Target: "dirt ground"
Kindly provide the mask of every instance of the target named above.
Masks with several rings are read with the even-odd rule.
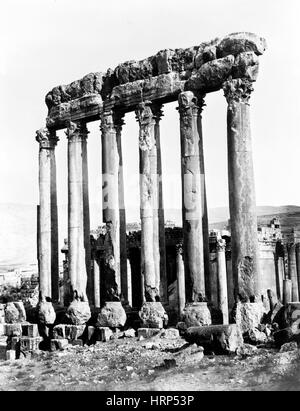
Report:
[[[126,338],[84,347],[76,346],[70,346],[63,351],[49,352],[40,352],[32,358],[13,361],[0,361],[0,391],[49,391],[109,391],[120,390],[124,391],[163,390],[169,391],[190,390],[194,391],[211,390],[227,391],[296,390],[300,390],[300,350],[283,353],[273,350],[260,349],[252,356],[243,358],[236,356],[203,356],[202,350],[195,346],[188,346],[184,340],[180,338],[173,340],[169,339],[155,338],[139,341],[135,338]]]

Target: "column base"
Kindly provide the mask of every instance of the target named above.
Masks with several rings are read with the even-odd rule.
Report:
[[[37,307],[38,316],[38,320],[40,324],[45,325],[50,325],[54,324],[56,318],[56,314],[53,306],[51,302],[45,301],[40,301]]]
[[[264,316],[267,314],[266,310],[262,302],[245,302],[247,303],[238,302],[234,310],[235,312],[235,322],[240,328],[243,334],[247,332],[257,328],[262,321]]]
[[[161,329],[168,324],[168,316],[163,306],[160,302],[145,302],[142,306],[140,311],[139,312],[139,316],[142,321],[143,327],[148,328],[156,328]]]
[[[98,315],[97,324],[97,326],[102,327],[119,328],[124,326],[126,322],[127,318],[126,313],[120,301],[114,301],[110,302],[106,302],[104,306],[100,311]]]
[[[91,311],[89,305],[89,303],[84,301],[75,300],[71,302],[71,303],[67,310],[66,315],[70,322],[74,325],[82,325],[84,324],[90,319],[91,315]]]
[[[211,314],[207,304],[206,302],[195,302],[191,303],[187,303],[183,311],[182,316],[182,322],[184,322],[185,323],[187,327],[202,326],[207,326],[212,324]]]

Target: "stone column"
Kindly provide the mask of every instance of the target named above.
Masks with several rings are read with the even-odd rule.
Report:
[[[133,307],[132,306],[132,276],[130,260],[131,259],[127,258],[127,275],[128,293],[128,300],[129,306]]]
[[[68,140],[68,239],[69,271],[71,291],[71,302],[67,312],[71,322],[75,324],[84,324],[90,317],[90,310],[86,293],[87,283],[86,256],[84,244],[85,237],[84,232],[83,188],[83,171],[82,167],[83,163],[82,142],[86,138],[87,132],[86,125],[82,122],[75,123],[70,122],[66,133]]]
[[[182,246],[182,244],[178,244],[176,248],[176,266],[177,276],[178,296],[178,300],[179,316],[181,316],[183,312],[185,305],[186,301],[185,296],[185,284],[184,265],[182,253],[183,253]]]
[[[288,255],[288,266],[289,278],[291,279],[292,283],[292,302],[298,302],[299,300],[299,296],[298,279],[297,275],[296,258],[296,245],[293,243],[291,243],[287,245]]]
[[[205,286],[204,263],[203,247],[202,212],[202,196],[199,144],[200,143],[199,128],[199,115],[203,103],[200,95],[198,99],[192,91],[182,92],[179,96],[180,130],[181,139],[182,189],[183,239],[185,274],[186,296],[187,303],[205,301]]]
[[[52,298],[58,302],[58,245],[57,222],[57,206],[56,183],[55,149],[58,139],[55,132],[45,128],[37,131],[37,135],[36,140],[40,143],[39,158],[39,187],[40,197],[38,233],[39,266],[40,268],[39,273],[40,289],[41,299]]]
[[[139,125],[139,153],[140,175],[140,205],[141,227],[141,274],[144,281],[144,293],[145,301],[139,314],[145,327],[156,328],[162,328],[166,322],[167,316],[163,307],[160,302],[159,287],[159,277],[157,271],[159,268],[159,234],[157,212],[155,212],[155,207],[158,197],[157,170],[157,151],[155,135],[155,119],[149,102],[139,104],[136,110],[136,115]]]
[[[40,143],[39,156],[39,194],[40,198],[39,211],[38,234],[38,249],[39,271],[39,291],[40,291],[38,312],[39,316],[39,322],[45,324],[53,324],[55,320],[55,313],[51,303],[52,297],[57,302],[59,297],[58,290],[58,252],[57,217],[57,211],[56,190],[55,149],[58,139],[55,132],[44,128],[37,131],[36,140]]]
[[[102,189],[103,211],[103,221],[106,225],[105,246],[105,255],[104,259],[105,269],[105,276],[107,288],[106,293],[106,301],[120,301],[121,287],[120,258],[120,224],[119,201],[119,165],[120,161],[119,156],[117,140],[117,131],[115,125],[115,117],[113,111],[103,111],[101,126],[102,138]]]
[[[91,269],[91,249],[90,226],[90,219],[89,196],[88,168],[87,144],[87,140],[88,132],[87,128],[83,128],[82,131],[82,181],[83,207],[83,217],[84,237],[85,259],[86,268],[87,274],[87,296],[90,304],[94,305],[94,286]]]
[[[165,231],[164,208],[163,198],[162,177],[161,145],[160,142],[160,121],[163,114],[161,105],[153,104],[151,107],[154,117],[155,122],[154,129],[154,136],[156,148],[156,153],[152,157],[152,166],[153,174],[156,175],[157,182],[157,186],[156,190],[157,194],[157,198],[155,199],[154,214],[154,243],[156,259],[156,268],[157,286],[159,290],[161,302],[168,303],[168,284],[167,280],[166,257]],[[157,237],[158,241],[155,241]]]
[[[228,298],[227,291],[227,282],[226,261],[225,250],[226,244],[225,240],[219,239],[217,243],[217,254],[218,270],[218,274],[219,304],[219,308],[222,313],[223,319],[223,324],[229,324]]]
[[[94,267],[94,303],[96,308],[100,308],[100,268],[98,262],[95,257],[94,261],[93,259]]]
[[[298,297],[300,302],[300,243],[297,243],[296,246],[296,259],[297,271],[298,287],[299,292],[299,296]]]
[[[120,112],[117,112],[115,118],[116,135],[119,160],[118,181],[118,186],[119,190],[118,194],[119,202],[120,239],[120,267],[121,285],[121,289],[122,295],[127,304],[128,301],[128,289],[127,266],[127,256],[126,233],[126,215],[125,208],[124,189],[123,166],[122,146],[121,139],[122,128],[124,124],[124,113]]]
[[[292,281],[289,279],[284,279],[283,282],[283,304],[286,305],[291,302],[292,298]]]
[[[253,89],[252,83],[245,79],[232,79],[224,83],[223,88],[228,105],[227,116],[228,162],[229,203],[230,211],[231,235],[232,264],[233,274],[235,282],[235,298],[239,297],[243,301],[253,301],[258,298],[261,292],[259,283],[258,260],[257,220],[256,213],[255,190],[253,170],[251,141],[250,124],[250,107],[249,103],[250,95]]]

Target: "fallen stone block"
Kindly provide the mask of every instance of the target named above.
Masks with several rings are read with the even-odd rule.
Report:
[[[22,334],[22,325],[18,323],[14,323],[16,324],[5,324],[5,335],[9,337],[16,336],[21,336]]]
[[[26,315],[24,307],[22,311],[21,304],[22,303],[18,303],[10,302],[6,304],[5,311],[5,322],[8,324],[20,323],[21,322],[26,321]]]
[[[262,302],[246,303],[238,302],[234,310],[235,312],[235,319],[236,323],[240,328],[243,334],[258,327],[263,320],[266,314],[265,308]]]
[[[61,339],[51,339],[50,346],[50,350],[53,351],[60,350],[64,350],[69,344],[68,340],[67,339],[63,339],[59,338]]]
[[[144,327],[153,328],[157,328],[161,329],[168,324],[168,316],[163,306],[160,302],[145,302],[142,306],[140,311],[139,312],[139,316],[142,321],[142,323]]]
[[[65,338],[66,338],[70,341],[76,340],[80,338],[83,334],[85,330],[86,326],[85,324],[81,325],[65,325]]]
[[[77,325],[85,325],[88,320],[90,319],[91,315],[89,304],[87,301],[83,301],[76,300],[72,301],[67,310],[66,315],[69,319],[72,324]]]
[[[215,325],[199,327],[190,327],[186,332],[183,337],[190,343],[195,343],[203,347],[206,352],[213,352],[216,354],[235,353],[238,348],[243,345],[243,338],[241,332],[239,328],[235,323],[230,325]]]
[[[39,349],[39,345],[42,341],[43,340],[42,337],[21,337],[20,340],[20,348],[22,352],[33,351],[35,351]]]
[[[174,328],[168,328],[163,330],[160,335],[161,338],[172,339],[176,339],[180,337],[179,332],[179,330]]]
[[[258,349],[256,346],[249,344],[245,344],[237,348],[236,354],[243,357],[255,355],[257,353]]]
[[[76,340],[72,340],[71,343],[73,346],[83,346],[83,340],[79,339],[74,339]]]
[[[124,332],[124,337],[129,338],[134,338],[136,335],[136,331],[132,328],[129,329],[125,331]]]
[[[112,302],[106,302],[104,306],[100,311],[98,315],[97,324],[95,324],[99,327],[104,327],[119,328],[124,326],[126,322],[127,318],[126,313],[120,301],[114,301]]]
[[[112,338],[113,334],[112,330],[108,327],[97,327],[96,329],[97,337],[96,335],[97,341],[106,342],[110,340]]]
[[[64,324],[61,324],[54,326],[53,331],[53,339],[65,339],[66,337],[66,325]]]
[[[145,338],[150,338],[160,333],[160,328],[139,328],[137,331],[138,338],[142,337]]]
[[[51,325],[54,324],[56,318],[56,314],[54,309],[52,303],[47,301],[40,301],[37,307],[37,308],[39,323],[47,325]]]
[[[22,324],[22,335],[24,336],[33,337],[37,337],[39,336],[38,325],[36,324]]]
[[[187,304],[183,311],[182,316],[182,320],[186,325],[189,329],[189,327],[200,326],[208,326],[212,324],[211,314],[209,310],[206,302],[198,302],[196,303],[191,303]]]
[[[6,360],[8,361],[12,361],[16,360],[16,351],[14,350],[7,350],[6,353]]]
[[[293,342],[283,344],[280,349],[280,353],[292,351],[298,350],[298,346],[297,342],[293,341]]]
[[[255,328],[248,331],[244,334],[244,340],[246,343],[255,344],[253,345],[265,344],[268,340],[267,334],[263,332],[258,330],[259,329]]]

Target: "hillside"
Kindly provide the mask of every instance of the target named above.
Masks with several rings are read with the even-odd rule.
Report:
[[[12,204],[0,204],[0,271],[9,268],[13,268],[36,263],[36,208],[34,205]],[[259,222],[268,222],[272,217],[276,216],[280,217],[281,224],[290,227],[295,226],[300,224],[300,207],[291,205],[275,207],[269,206],[258,207]],[[210,226],[216,228],[222,228],[227,225],[229,214],[227,207],[218,207],[209,210],[209,214]],[[59,247],[63,245],[63,240],[67,235],[67,206],[65,205],[58,208],[60,233],[59,240]],[[96,228],[101,222],[101,205],[91,204],[91,227]],[[179,225],[181,224],[181,210],[175,209],[165,210],[165,218],[174,221]],[[129,209],[127,212],[127,222],[139,221],[139,213],[138,209]]]

